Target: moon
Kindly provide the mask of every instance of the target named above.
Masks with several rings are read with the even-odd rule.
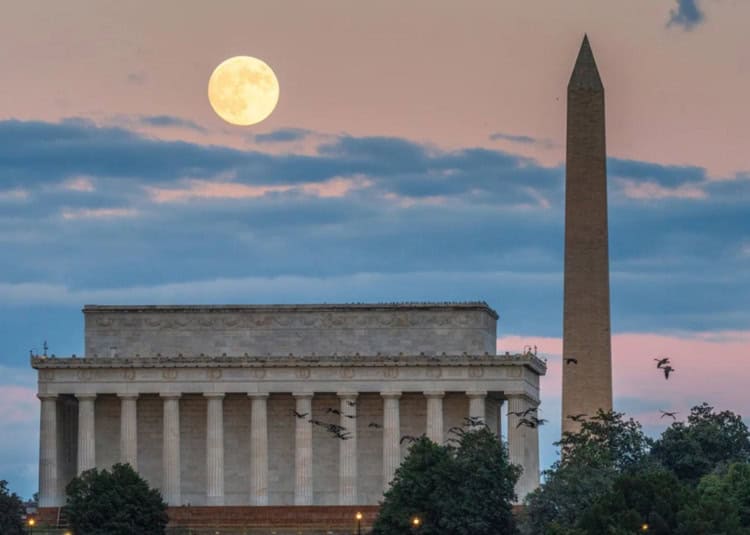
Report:
[[[279,85],[277,77],[271,68],[262,60],[248,56],[237,56],[228,59],[219,64],[214,70],[209,80],[208,87],[208,99],[215,112],[228,123],[236,125],[245,126],[256,124],[267,118],[273,111],[278,103],[279,95]]]

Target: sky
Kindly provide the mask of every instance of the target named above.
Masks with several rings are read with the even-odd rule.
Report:
[[[63,3],[16,1],[5,3],[0,27],[0,213],[0,432],[0,474],[20,496],[30,497],[37,487],[39,402],[28,350],[40,351],[44,340],[56,355],[83,354],[83,304],[391,302],[486,300],[498,313],[498,351],[513,351],[534,344],[549,363],[542,385],[541,457],[544,468],[554,462],[560,429],[565,88],[584,32],[589,36],[606,92],[614,386],[615,408],[641,421],[651,435],[667,427],[658,410],[677,410],[681,419],[700,401],[750,416],[747,361],[750,351],[750,54],[750,2],[741,0],[598,0],[361,2],[335,1],[118,2],[69,0]],[[214,114],[206,97],[208,79],[215,65],[234,54],[260,57],[275,70],[281,89],[279,104],[268,120],[251,127],[230,126]],[[677,372],[667,381],[653,368],[653,357],[669,355]]]

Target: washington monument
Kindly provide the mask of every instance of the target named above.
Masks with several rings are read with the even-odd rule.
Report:
[[[611,337],[610,316],[606,155],[604,90],[588,39],[584,37],[568,86],[567,111],[564,285],[562,423],[562,431],[575,432],[580,425],[568,417],[579,414],[594,415],[598,409],[608,410],[612,408]]]

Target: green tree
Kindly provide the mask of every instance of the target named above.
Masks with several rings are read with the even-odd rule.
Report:
[[[421,437],[410,447],[408,455],[396,472],[391,488],[386,492],[373,532],[378,535],[400,535],[413,533],[410,521],[415,515],[421,519],[419,535],[510,535],[516,533],[515,520],[512,513],[512,503],[515,498],[514,487],[520,473],[520,468],[510,464],[505,447],[489,429],[482,427],[460,434],[456,446],[437,445],[425,437]]]
[[[679,515],[679,528],[677,532],[681,535],[705,535],[717,533],[728,535],[750,535],[750,463],[733,463],[720,473],[714,473],[704,476],[697,486],[696,499],[687,504]]]
[[[128,464],[115,464],[110,471],[93,469],[85,472],[71,481],[66,488],[67,501],[66,514],[75,533],[81,535],[159,535],[164,534],[167,521],[166,504],[157,490],[149,488],[148,484]]]
[[[713,407],[705,403],[692,408],[686,423],[674,422],[653,445],[652,454],[661,464],[675,473],[679,479],[696,483],[703,476],[723,466],[733,462],[746,463],[750,461],[750,433],[740,416],[730,411],[714,412]]]
[[[615,535],[630,535],[636,533],[646,523],[649,527],[648,532],[655,535],[671,535],[677,527],[677,516],[682,507],[689,499],[689,489],[682,485],[671,472],[663,469],[647,469],[637,473],[623,473],[616,478],[609,492],[596,499],[590,508],[585,511],[577,523],[578,527],[590,535],[599,535],[605,533]]]
[[[6,480],[0,480],[0,532],[4,535],[21,535],[25,533],[22,517],[25,511],[22,501],[15,493],[11,493],[8,488]]]
[[[580,430],[576,433],[564,433],[562,439],[555,444],[561,450],[561,458],[544,473],[545,483],[526,498],[527,509],[522,524],[522,532],[532,535],[556,535],[580,533],[576,527],[583,513],[599,498],[609,492],[618,476],[624,473],[633,473],[652,465],[648,452],[652,441],[644,435],[640,424],[632,419],[625,420],[623,413],[600,411],[595,415],[583,422]]]

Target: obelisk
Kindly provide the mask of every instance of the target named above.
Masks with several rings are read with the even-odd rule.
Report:
[[[568,417],[581,414],[592,416],[600,409],[610,410],[612,406],[611,335],[610,318],[606,156],[605,137],[605,109],[604,90],[588,39],[585,35],[568,85],[567,108],[564,287],[562,417],[562,430],[574,432],[580,425]]]

